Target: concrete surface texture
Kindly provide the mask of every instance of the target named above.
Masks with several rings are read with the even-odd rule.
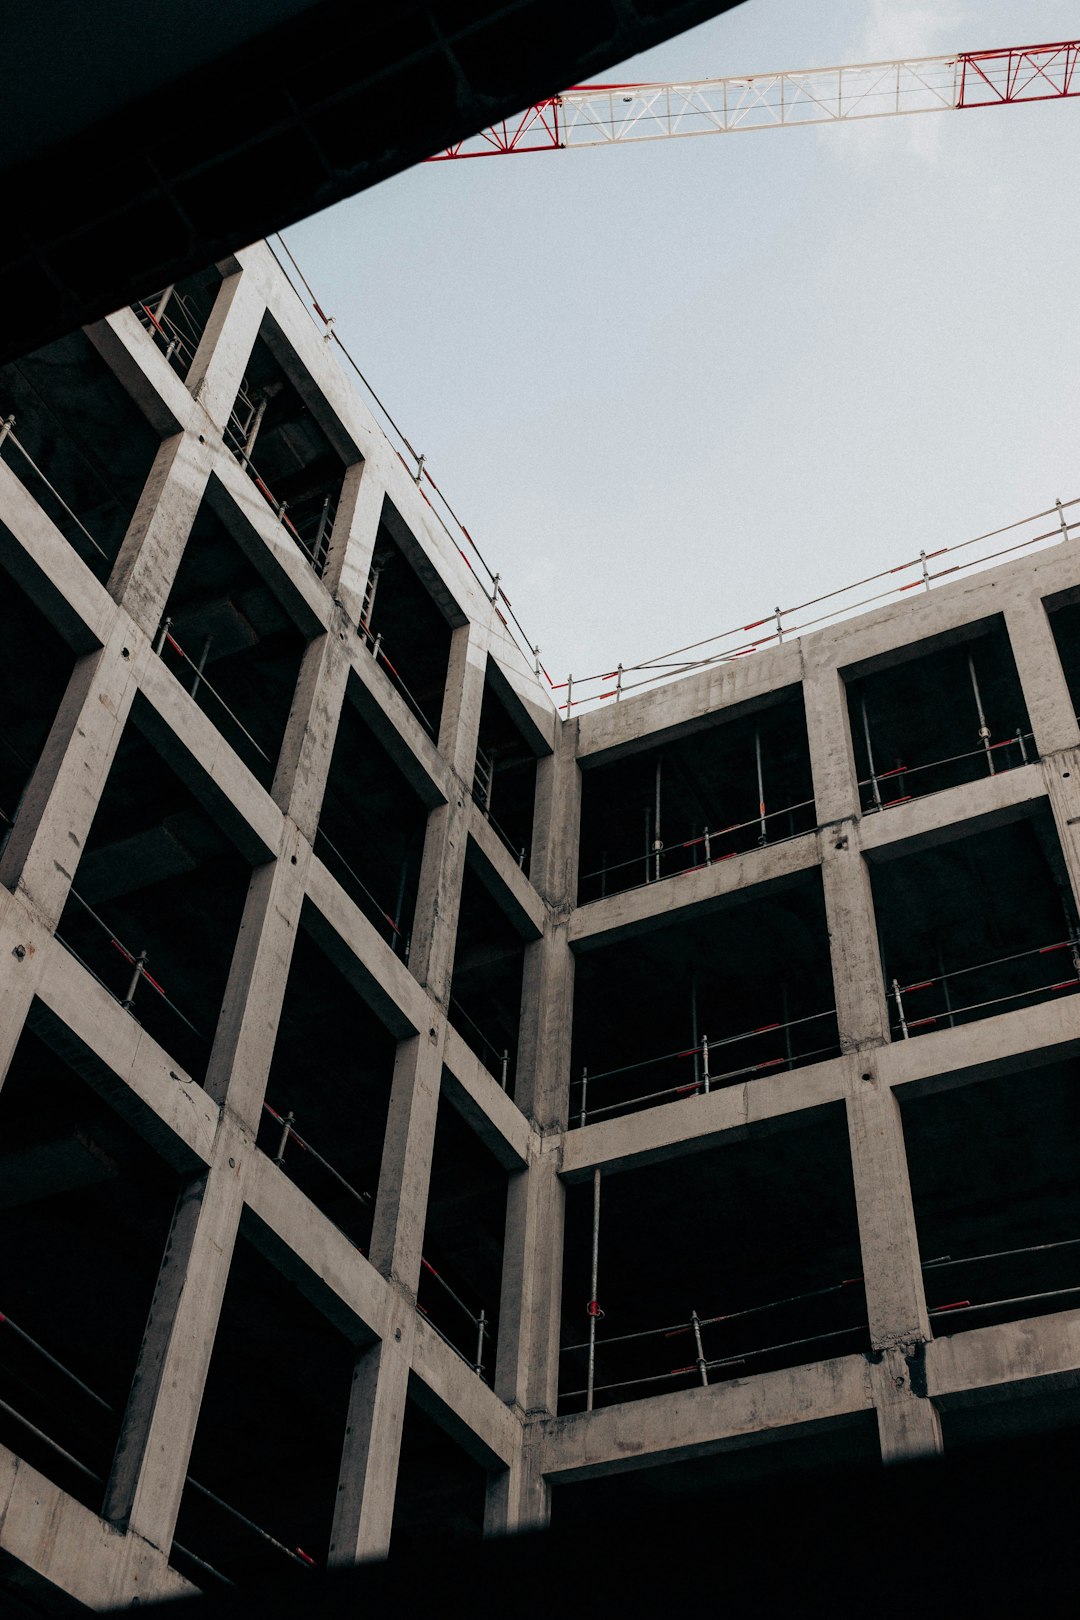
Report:
[[[0,619],[6,636],[0,750],[0,1589],[29,1613],[130,1603],[302,1567],[381,1558],[390,1548],[597,1516],[668,1493],[829,1466],[872,1467],[1072,1422],[1080,1377],[1080,1190],[1076,1054],[1080,1041],[1080,560],[1068,542],[566,721],[418,483],[349,386],[265,246],[257,244],[221,267],[0,370]]]

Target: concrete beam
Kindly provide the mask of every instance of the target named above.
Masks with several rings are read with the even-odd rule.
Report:
[[[849,1062],[844,1058],[834,1058],[789,1072],[769,1074],[742,1083],[605,1121],[568,1130],[562,1139],[562,1177],[570,1183],[586,1179],[597,1164],[607,1171],[634,1168],[743,1139],[754,1127],[843,1100],[847,1094]]]
[[[787,1438],[792,1433],[873,1409],[865,1357],[853,1355],[654,1397],[647,1401],[617,1404],[585,1414],[555,1417],[541,1423],[542,1472],[554,1482],[566,1482],[663,1463],[671,1463],[726,1450],[745,1442]]]
[[[60,1593],[91,1610],[195,1595],[197,1589],[168,1566],[166,1554],[138,1536],[122,1532],[77,1501],[0,1444],[0,1550],[40,1578],[55,1602]]]
[[[1041,765],[1033,763],[931,794],[861,818],[857,828],[858,847],[868,859],[879,861],[905,855],[1019,819],[1046,801],[1047,789]]]
[[[422,1317],[418,1317],[412,1347],[411,1370],[425,1388],[416,1395],[424,1409],[471,1455],[489,1469],[508,1465],[515,1451],[519,1425],[516,1418],[498,1396]]]
[[[46,1020],[35,1014],[34,1027],[93,1087],[158,1152],[175,1168],[191,1172],[200,1164],[209,1164],[220,1114],[217,1104],[168,1054],[75,957],[55,938],[48,948],[36,995],[52,1017]]]
[[[690,918],[744,900],[752,890],[755,899],[769,888],[792,880],[818,864],[818,839],[812,832],[785,841],[719,860],[709,865],[600,899],[575,909],[570,919],[569,934],[571,945],[583,949],[624,939],[671,918]]]
[[[529,1151],[530,1127],[525,1117],[496,1082],[472,1050],[452,1026],[448,1025],[444,1051],[443,1094],[502,1166],[509,1170],[519,1169],[525,1164]]]
[[[926,1383],[929,1396],[946,1410],[950,1404],[969,1404],[968,1398],[980,1392],[1005,1392],[1011,1385],[1020,1386],[1074,1375],[1080,1383],[1080,1309],[1072,1309],[958,1333],[932,1341],[926,1348]]]

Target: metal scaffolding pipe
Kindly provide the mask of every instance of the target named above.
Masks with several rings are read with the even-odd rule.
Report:
[[[601,1178],[601,1170],[598,1165],[593,1171],[593,1211],[591,1269],[591,1291],[588,1309],[589,1315],[588,1360],[586,1402],[586,1410],[592,1410],[595,1379],[596,1325],[600,1312],[597,1299]]]

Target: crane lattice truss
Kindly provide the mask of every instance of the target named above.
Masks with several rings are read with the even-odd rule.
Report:
[[[1074,41],[881,62],[668,83],[595,84],[576,87],[532,105],[517,116],[490,127],[431,157],[430,162],[822,123],[843,123],[864,119],[1065,98],[1080,94],[1080,76],[1076,75],[1080,41]]]

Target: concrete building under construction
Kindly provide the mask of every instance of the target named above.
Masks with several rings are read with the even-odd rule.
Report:
[[[619,700],[559,711],[505,604],[440,519],[430,483],[393,449],[264,244],[0,370],[0,602],[5,650],[0,738],[0,1583],[33,1614],[61,1594],[92,1608],[248,1580],[279,1567],[370,1559],[432,1532],[481,1536],[585,1513],[599,1518],[714,1483],[842,1464],[861,1469],[1072,1422],[1080,1405],[1080,952],[1080,561],[1064,515],[1011,559],[895,600]]]

